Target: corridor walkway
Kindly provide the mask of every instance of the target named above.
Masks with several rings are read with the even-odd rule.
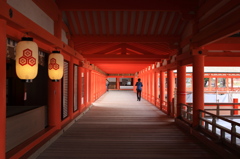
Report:
[[[135,93],[131,91],[109,91],[95,102],[93,107],[49,147],[37,158],[40,159],[177,159],[186,159],[197,158],[201,159],[214,158],[221,158],[212,151],[193,138],[189,136],[179,129],[174,123],[174,119],[170,118],[160,111],[150,103],[143,99],[139,102],[136,97]]]

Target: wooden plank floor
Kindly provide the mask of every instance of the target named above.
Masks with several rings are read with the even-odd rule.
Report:
[[[215,153],[190,136],[180,130],[175,124],[173,119],[167,116],[151,104],[145,100],[137,101],[135,93],[131,91],[109,91],[96,101],[92,109],[81,118],[40,155],[37,159],[189,159],[193,158],[196,159],[221,158]]]

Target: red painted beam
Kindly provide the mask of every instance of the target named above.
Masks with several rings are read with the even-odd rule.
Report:
[[[209,51],[205,54],[209,57],[231,57],[235,58],[236,57],[240,57],[240,50],[237,52],[230,52],[226,51],[220,52],[211,52]]]
[[[240,57],[233,57],[235,58],[231,57],[205,57],[205,64],[203,65],[208,66],[239,66]]]
[[[81,35],[83,36],[72,36],[72,39],[76,45],[79,43],[86,42],[105,43],[117,43],[115,42],[122,43],[126,43],[130,42],[139,43],[162,43],[160,42],[168,43],[172,43],[179,42],[180,40],[180,36],[174,36],[176,35],[168,36],[164,35],[154,36],[149,35],[145,36],[135,35],[127,35],[129,36],[121,35],[116,36],[112,35],[104,36],[93,35],[87,36]]]
[[[213,43],[208,45],[207,45],[203,47],[204,49],[209,50],[228,50],[226,51],[235,50],[240,50],[240,46],[239,43],[232,44],[222,43]]]
[[[83,0],[79,1],[73,0],[56,0],[57,5],[58,5],[61,10],[151,10],[172,11],[185,11],[195,10],[198,4],[198,1],[192,0],[180,0],[182,1],[176,0],[142,0],[138,2],[131,0],[120,0],[122,1],[116,0],[103,0],[105,1],[94,0],[88,1],[90,0]]]
[[[217,19],[209,25],[203,29],[198,32],[198,33],[194,35],[192,39],[193,47],[200,47],[210,43],[216,42],[218,40],[222,39],[240,31],[240,19],[235,17],[237,16],[235,15],[240,15],[240,8],[236,8],[233,12],[232,10],[231,13],[226,14],[219,19]]]
[[[93,58],[94,59],[156,59],[156,61],[159,61],[164,58],[165,59],[169,57],[165,55],[136,55],[138,54],[134,55],[114,55],[110,54],[106,55],[92,54],[88,55],[83,55],[83,57],[85,57],[87,59]]]
[[[118,60],[114,59],[110,60],[101,60],[93,59],[89,59],[87,60],[91,62],[89,63],[96,64],[146,64],[150,65],[156,62],[156,60],[151,60],[153,61],[147,60],[149,61],[141,60],[136,60],[138,61],[130,60]]]

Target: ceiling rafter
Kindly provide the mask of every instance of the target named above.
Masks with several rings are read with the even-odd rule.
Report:
[[[144,35],[145,28],[147,19],[147,14],[148,12],[147,11],[143,11],[143,17],[142,24],[139,26],[141,27],[140,30],[141,28],[140,34],[143,35]]]
[[[68,19],[69,27],[70,25],[71,34],[75,35],[76,34],[73,23],[70,13],[71,12],[65,12]]]
[[[158,34],[158,29],[160,28],[161,22],[162,16],[163,18],[163,13],[161,11],[159,14],[158,20],[159,19],[157,22],[154,32],[155,35]]]
[[[135,14],[135,18],[134,31],[134,35],[137,35],[138,27],[137,28],[139,21],[139,13],[140,15],[139,11],[136,11]]]
[[[147,31],[147,35],[150,35],[152,30],[154,26],[153,24],[154,18],[156,15],[156,14],[153,10],[151,13],[151,17],[149,22],[149,26]]]
[[[171,22],[167,33],[165,34],[170,35],[172,35],[174,28],[176,24],[172,22],[176,22],[178,20],[178,16],[174,13],[172,14],[174,14]]]
[[[128,17],[127,15],[128,19],[128,29],[127,34],[130,35],[131,31],[132,17],[132,12],[128,11]]]
[[[102,20],[101,16],[101,12],[99,11],[96,12],[97,16],[98,24],[99,30],[99,34],[102,35],[103,33]]]
[[[120,11],[120,27],[119,25],[120,29],[119,27],[120,31],[120,35],[122,35],[124,32],[124,11]]]
[[[198,26],[199,28],[203,28],[210,24],[217,19],[221,17],[227,12],[231,12],[231,10],[233,10],[236,6],[240,4],[240,1],[234,0],[236,1],[232,0],[230,1],[225,5],[222,6],[222,7],[212,14],[208,16],[206,16],[208,17],[204,19],[199,21],[199,25]]]
[[[75,11],[73,12],[76,23],[78,28],[79,34],[83,34],[80,23],[79,18],[77,12],[78,11]]]
[[[95,29],[97,29],[96,25],[94,21],[94,10],[93,12],[89,12],[90,20],[91,28],[93,36],[94,35],[96,35],[97,30]]]
[[[90,34],[88,25],[87,21],[86,12],[84,11],[80,11],[83,21],[85,21],[85,23],[83,23],[84,25],[85,34]]]
[[[110,14],[107,14],[107,11],[104,11],[103,14],[105,14],[105,18],[106,24],[105,22],[106,26],[105,27],[106,35],[109,35],[110,33],[109,20],[109,16],[108,15]]]
[[[162,33],[163,35],[167,35],[166,34],[168,28],[168,24],[170,23],[171,12],[169,13],[170,12],[166,12],[166,16],[163,23],[164,24],[161,31],[159,32]]]
[[[116,35],[117,34],[117,30],[116,25],[117,27],[116,20],[116,12],[112,12],[113,16],[112,14],[112,19],[111,19],[113,22],[113,28],[112,26],[113,30],[113,35]]]

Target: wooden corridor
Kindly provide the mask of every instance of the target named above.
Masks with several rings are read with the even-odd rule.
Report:
[[[136,94],[131,91],[110,91],[106,93],[96,101],[90,111],[89,111],[74,124],[38,157],[38,159],[109,159],[163,159],[168,158],[172,159],[209,158],[221,158],[214,152],[207,147],[201,144],[199,141],[180,130],[174,123],[174,119],[169,117],[145,100],[137,101]]]

